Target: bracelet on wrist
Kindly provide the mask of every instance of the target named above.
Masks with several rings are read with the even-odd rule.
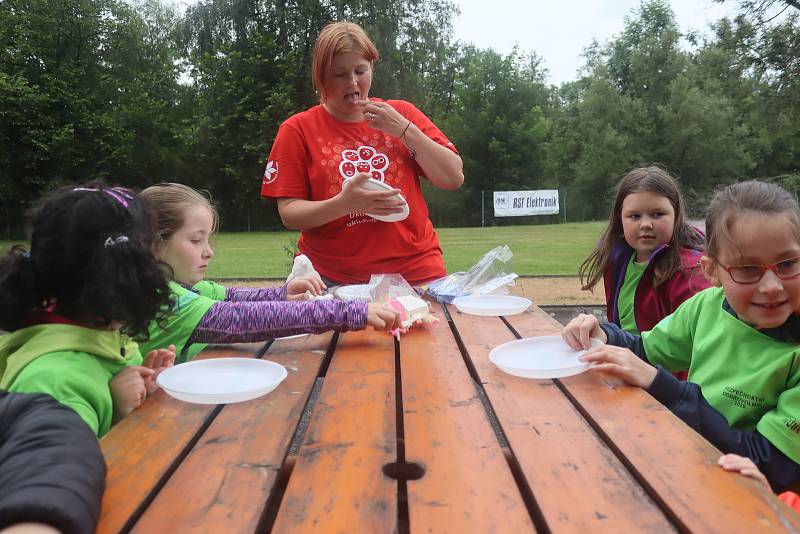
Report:
[[[399,137],[405,140],[405,136],[406,132],[411,124],[411,121],[409,120],[406,126]]]
[[[411,147],[409,145],[406,138],[406,132],[412,123],[409,119],[408,123],[401,133],[400,137],[403,141],[404,144],[409,151],[412,159],[416,159],[416,151]]]

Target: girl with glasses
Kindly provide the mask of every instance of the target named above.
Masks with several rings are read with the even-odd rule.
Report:
[[[650,331],[636,337],[611,324],[600,324],[593,315],[581,315],[568,324],[562,337],[575,349],[588,348],[590,335],[609,344],[587,352],[582,359],[593,364],[592,370],[613,374],[631,385],[642,387],[723,452],[750,458],[776,490],[783,490],[800,481],[800,319],[795,315],[800,307],[800,209],[792,195],[777,185],[750,180],[723,188],[713,197],[706,217],[706,253],[701,259],[701,268],[713,286],[688,300]],[[678,382],[668,371],[689,368],[688,382]]]

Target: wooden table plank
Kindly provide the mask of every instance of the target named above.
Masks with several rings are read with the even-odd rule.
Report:
[[[627,470],[551,380],[534,380],[515,377],[500,371],[488,359],[488,352],[496,346],[516,338],[499,318],[465,315],[450,306],[449,310],[513,451],[548,527],[555,532],[618,532],[641,531],[668,532],[674,529],[657,505],[648,496]],[[530,324],[538,326],[540,335],[555,333],[553,325],[540,319],[545,313],[536,308],[523,314]]]
[[[100,442],[108,468],[97,534],[119,532],[137,510],[142,502],[147,500],[174,463],[195,438],[216,406],[191,404],[175,400],[159,390],[141,406],[113,428]],[[232,348],[207,349],[199,355],[198,359],[221,357],[253,357],[255,353],[251,346],[243,350]]]
[[[678,521],[694,532],[800,531],[800,517],[772,495],[766,488],[750,479],[724,471],[717,466],[719,451],[642,389],[620,385],[613,385],[600,374],[586,373],[560,380],[563,386],[644,480],[663,501],[664,505]],[[560,333],[561,325],[545,314],[528,313],[507,318],[522,337],[539,335],[547,331]]]
[[[412,532],[530,532],[534,530],[528,511],[511,472],[446,320],[436,324],[415,328],[401,338],[400,346],[405,435],[406,461],[425,465],[426,471],[421,479],[408,482],[409,521]],[[439,308],[437,315],[444,317]]]
[[[308,429],[273,527],[272,532],[390,532],[395,530],[397,522],[397,482],[382,475],[382,466],[396,460],[394,339],[386,333],[369,330],[341,334],[317,401],[314,405]]]
[[[259,521],[314,383],[322,358],[333,336],[327,334],[274,342],[264,358],[284,365],[288,371],[287,379],[274,391],[261,398],[225,406],[160,492],[158,498],[135,525],[133,532],[254,532]]]

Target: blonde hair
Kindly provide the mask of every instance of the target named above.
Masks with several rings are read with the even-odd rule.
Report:
[[[146,202],[155,215],[158,235],[162,243],[168,241],[186,223],[186,214],[190,209],[200,206],[207,208],[212,215],[213,219],[212,233],[218,231],[219,217],[218,212],[209,199],[197,190],[179,183],[161,183],[147,188],[137,195]]]
[[[356,52],[372,64],[380,57],[378,50],[362,28],[357,24],[349,22],[334,22],[327,25],[323,28],[317,38],[313,52],[311,72],[313,85],[320,95],[320,102],[326,102],[326,89],[324,85],[325,76],[331,69],[334,56],[341,53]]]

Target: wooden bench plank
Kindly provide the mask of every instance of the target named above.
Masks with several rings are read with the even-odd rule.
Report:
[[[397,521],[397,483],[381,474],[383,466],[396,458],[394,341],[388,334],[370,329],[341,335],[317,401],[314,405],[309,426],[272,530],[276,532],[387,532],[395,530]]]
[[[717,466],[719,451],[640,388],[612,385],[599,374],[585,373],[560,380],[564,387],[659,497],[678,521],[695,532],[738,532],[800,530],[800,516],[790,510],[764,487],[750,479],[724,471]],[[560,333],[562,326],[545,314],[528,313],[507,318],[517,332],[524,337],[539,335],[545,332]]]
[[[558,532],[624,532],[646,530],[657,532],[668,532],[675,529],[662,512],[551,380],[534,380],[515,377],[502,372],[487,359],[491,348],[516,338],[499,318],[466,315],[449,306],[451,316],[469,353],[520,467],[549,528]],[[547,320],[543,323],[539,317],[543,313],[538,308],[523,315],[539,335],[556,333],[556,329]]]
[[[333,336],[327,334],[274,342],[264,358],[284,365],[288,372],[287,378],[276,390],[261,398],[225,406],[160,492],[157,499],[135,525],[133,532],[254,532],[275,482],[316,377],[322,358]]]
[[[402,337],[400,344],[406,456],[406,461],[422,464],[427,470],[421,479],[408,481],[409,522],[412,532],[450,531],[455,532],[530,532],[534,530],[530,516],[461,355],[447,321],[414,329]],[[437,315],[444,317],[439,308]]]
[[[175,400],[162,391],[158,391],[141,406],[113,428],[100,442],[108,469],[98,528],[98,534],[115,533],[121,530],[143,502],[149,497],[165,474],[202,427],[216,406],[191,404]],[[255,353],[250,346],[245,350],[230,348],[210,348],[199,354],[198,359],[222,357],[253,357]]]

